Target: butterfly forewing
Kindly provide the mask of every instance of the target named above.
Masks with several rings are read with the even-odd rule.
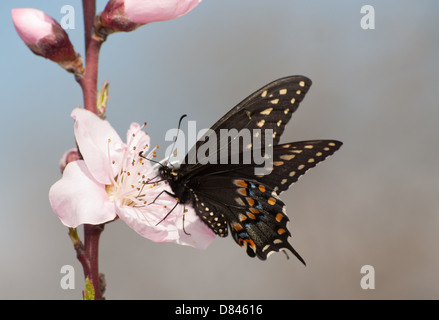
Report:
[[[272,137],[274,145],[278,144],[280,137],[284,130],[285,126],[289,121],[312,84],[311,80],[303,76],[291,76],[276,80],[256,91],[237,105],[211,127],[210,131],[205,134],[188,153],[181,168],[183,170],[190,170],[194,166],[199,166],[200,159],[197,158],[197,150],[204,144],[212,139],[216,140],[217,148],[216,153],[217,163],[220,163],[221,150],[225,148],[229,148],[231,142],[239,138],[239,134],[243,128],[251,132],[254,130],[260,130],[260,135],[259,140],[263,148],[265,144],[265,135],[267,131]],[[226,129],[230,134],[227,144],[220,140],[222,135]],[[247,147],[251,150],[251,145],[246,144],[243,148]]]
[[[294,183],[308,170],[324,160],[340,148],[342,143],[334,140],[315,140],[313,141],[304,141],[288,143],[274,146],[272,162],[272,167],[267,170],[265,175],[260,175],[254,176],[254,169],[250,167],[244,167],[236,173],[240,176],[254,177],[260,182],[274,187],[274,191],[279,194],[288,189],[290,185]]]

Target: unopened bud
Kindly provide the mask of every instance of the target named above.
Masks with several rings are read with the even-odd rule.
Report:
[[[82,60],[73,47],[65,30],[52,18],[40,10],[29,8],[12,9],[12,19],[17,32],[21,38],[34,54],[38,55],[51,60],[59,64],[68,71],[77,74],[83,73]]]
[[[64,153],[60,161],[60,167],[61,173],[63,173],[65,168],[66,167],[68,163],[75,161],[80,160],[80,156],[78,151],[77,148],[72,148]]]
[[[105,28],[107,34],[113,32],[122,31],[126,32],[135,30],[140,26],[148,23],[169,20],[177,18],[187,13],[197,6],[202,0],[110,0],[103,11],[98,18],[101,27]]]

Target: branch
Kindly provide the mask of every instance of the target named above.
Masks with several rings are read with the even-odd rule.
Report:
[[[83,0],[84,29],[85,37],[85,71],[82,75],[77,75],[76,78],[82,89],[85,109],[97,114],[97,86],[98,64],[99,52],[104,39],[94,36],[94,24],[96,12],[96,4],[95,0]],[[84,272],[84,277],[89,279],[93,285],[95,292],[95,299],[100,300],[104,299],[103,294],[105,290],[105,281],[103,275],[99,274],[98,261],[99,241],[100,235],[104,229],[104,225],[94,225],[84,224],[84,244],[80,241],[75,229],[70,229],[69,234],[73,242],[77,255],[77,259],[81,262]]]
[[[77,254],[77,258],[82,265],[84,272],[85,278],[90,280],[93,285],[95,292],[95,300],[104,300],[103,294],[106,286],[104,275],[99,273],[98,262],[99,239],[101,234],[104,229],[104,224],[100,225],[84,225],[85,245],[81,242],[75,228],[69,228],[69,235],[72,241]]]
[[[97,88],[98,66],[99,54],[101,46],[105,39],[102,38],[95,35],[94,25],[96,13],[96,7],[95,0],[83,0],[84,29],[85,37],[85,71],[83,75],[76,78],[81,87],[83,92],[84,104],[85,109],[97,114],[96,106],[97,94]]]

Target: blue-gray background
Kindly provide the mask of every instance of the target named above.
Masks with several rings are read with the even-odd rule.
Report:
[[[131,121],[148,122],[148,131],[155,143],[165,145],[164,134],[184,112],[201,128],[208,127],[248,94],[274,79],[291,74],[304,74],[313,80],[313,87],[287,127],[281,141],[327,138],[340,139],[345,145],[335,155],[308,173],[282,197],[287,205],[293,244],[309,264],[306,268],[294,259],[286,260],[283,254],[273,255],[265,262],[249,258],[230,238],[217,240],[205,251],[169,244],[156,244],[139,236],[121,221],[107,225],[101,239],[100,269],[107,276],[107,299],[378,299],[439,298],[439,215],[439,157],[438,95],[439,89],[439,3],[435,1],[360,1],[204,0],[194,11],[178,19],[144,26],[134,32],[109,36],[101,51],[99,85],[107,78],[110,82],[110,96],[107,118],[123,137]],[[76,50],[83,54],[82,8],[79,0],[17,0],[0,2],[0,18],[2,75],[0,79],[0,144],[1,148],[0,221],[0,298],[7,299],[79,299],[83,288],[82,271],[65,228],[51,209],[48,200],[48,189],[60,176],[58,162],[64,151],[74,146],[71,110],[83,102],[81,92],[72,76],[52,62],[33,55],[15,33],[9,11],[15,7],[37,7],[60,21],[62,5],[69,4],[76,9],[76,29],[68,31]],[[376,15],[376,30],[362,30],[360,7],[366,4],[374,5]],[[60,268],[68,263],[76,269],[75,290],[62,290]],[[373,265],[376,271],[375,290],[361,290],[362,265]],[[102,11],[106,1],[98,1],[98,11]]]

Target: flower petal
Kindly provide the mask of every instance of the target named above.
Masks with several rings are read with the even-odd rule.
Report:
[[[127,132],[127,136],[126,141],[127,141],[127,145],[131,146],[135,146],[140,150],[136,150],[139,152],[142,151],[146,152],[149,148],[150,139],[149,135],[145,133],[142,129],[143,127],[139,124],[135,122],[133,122]]]
[[[116,202],[116,212],[119,217],[123,221],[140,235],[153,241],[158,243],[167,242],[172,242],[182,245],[188,245],[200,249],[206,249],[215,238],[214,233],[199,219],[194,210],[188,205],[184,206],[179,204],[170,214],[170,212],[176,203],[176,199],[166,193],[162,193],[155,203],[139,207],[122,206],[120,202]],[[155,187],[150,190],[151,194],[149,198],[154,199],[168,186],[162,185],[166,187]],[[161,220],[167,215],[166,220]],[[183,211],[186,207],[186,212]]]
[[[142,24],[173,19],[181,16],[187,13],[197,6],[202,0],[157,0],[152,1],[138,0],[125,0],[124,7],[124,13],[127,18],[136,23]]]
[[[76,61],[77,55],[69,39],[68,35],[58,22],[40,10],[29,8],[21,8],[19,9],[13,9],[11,13],[13,22],[17,32],[26,45],[36,54],[61,64],[66,67],[73,63],[83,64],[81,61]]]
[[[52,208],[59,217],[64,225],[71,227],[76,227],[81,224],[101,224],[113,220],[116,216],[113,203],[109,201],[104,185],[95,180],[89,171],[84,161],[78,160],[69,163],[64,170],[63,177],[50,188],[49,194],[49,198]]]
[[[53,19],[42,11],[37,9],[29,8],[19,8],[15,9],[12,9],[11,13],[13,22],[17,32],[26,45],[37,45],[38,41],[45,37],[53,34],[53,26],[55,23]]]
[[[88,110],[76,108],[72,111],[71,116],[75,119],[74,132],[77,143],[84,160],[89,170],[95,179],[101,183],[107,185],[112,184],[113,179],[120,170],[121,162],[126,146],[117,133],[107,121],[100,118]]]
[[[193,208],[186,204],[186,208],[187,212],[184,215],[184,231],[183,228],[183,220],[182,218],[183,214],[179,215],[181,216],[179,230],[179,241],[177,241],[178,244],[194,246],[193,247],[204,250],[214,241],[216,237],[213,231],[203,222],[200,219]]]

